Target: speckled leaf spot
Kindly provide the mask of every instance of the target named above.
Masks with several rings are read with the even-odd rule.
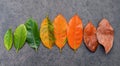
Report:
[[[107,19],[103,18],[99,24],[99,25],[97,29],[97,37],[98,41],[105,49],[106,54],[109,53],[113,45],[114,35],[114,30]]]
[[[8,29],[4,36],[4,45],[7,51],[8,50],[9,51],[11,49],[13,41],[12,30],[10,29]]]
[[[26,21],[25,25],[27,30],[27,39],[26,40],[29,46],[37,51],[38,48],[40,44],[40,40],[38,26],[36,20],[32,19],[34,18],[30,18]]]
[[[16,29],[14,33],[14,45],[16,49],[16,53],[17,52],[23,47],[26,40],[27,32],[26,28],[24,24],[20,24],[22,25],[19,25]]]
[[[89,22],[84,29],[84,41],[86,46],[91,52],[95,52],[98,46],[97,38],[96,33],[96,27],[91,23],[93,22]]]
[[[60,49],[61,52],[61,50],[64,46],[66,42],[67,36],[67,22],[63,15],[59,14],[54,20],[54,24],[53,22],[54,28],[54,35],[56,40],[55,41],[56,46]]]
[[[55,38],[54,40],[54,35],[53,31],[54,33],[54,29],[53,25],[50,20],[49,17],[47,17],[42,21],[40,31],[40,36],[41,40],[43,43],[43,45],[49,49],[51,49],[54,44]]]
[[[73,16],[70,20],[68,26],[67,33],[68,43],[71,48],[75,51],[79,48],[82,42],[83,32],[83,27],[81,18],[80,18],[77,14]]]

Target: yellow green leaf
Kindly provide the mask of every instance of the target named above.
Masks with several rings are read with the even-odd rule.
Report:
[[[40,37],[42,42],[44,46],[50,49],[51,49],[54,43],[54,39],[55,41],[54,36],[53,32],[55,31],[53,31],[54,29],[53,25],[50,20],[49,17],[47,17],[42,21],[40,31]]]
[[[5,48],[9,51],[11,49],[13,40],[12,31],[11,29],[8,29],[4,36],[4,44]]]

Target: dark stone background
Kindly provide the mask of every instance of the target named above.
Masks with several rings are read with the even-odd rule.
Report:
[[[0,0],[0,66],[120,66],[120,0]],[[60,53],[58,48],[55,46],[51,49],[53,50],[49,50],[46,48],[41,44],[38,50],[38,52],[36,52],[32,49],[26,44],[25,45],[18,53],[15,52],[15,48],[13,47],[8,53],[4,47],[3,41],[4,33],[5,33],[7,29],[11,27],[13,30],[11,31],[14,31],[16,27],[20,24],[25,23],[26,19],[30,17],[32,17],[37,20],[39,25],[40,25],[41,22],[46,15],[49,14],[50,17],[53,21],[54,17],[59,13],[62,13],[69,22],[69,19],[76,13],[82,18],[84,26],[86,25],[89,20],[91,20],[95,26],[97,26],[100,20],[104,17],[108,19],[113,27],[115,31],[115,35],[114,44],[112,49],[110,53],[106,55],[103,47],[99,45],[99,46],[95,53],[92,53],[88,51],[88,50],[83,43],[76,53],[75,53],[71,50],[67,44],[65,46],[63,49],[62,53]]]

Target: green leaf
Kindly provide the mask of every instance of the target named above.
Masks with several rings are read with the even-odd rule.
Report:
[[[40,44],[39,32],[37,23],[34,19],[30,18],[26,21],[25,25],[27,30],[27,39],[26,39],[29,46],[37,51],[38,48]]]
[[[11,49],[13,41],[12,30],[10,29],[8,29],[4,36],[4,44],[5,48],[9,51]]]
[[[51,49],[54,44],[55,41],[54,34],[53,32],[55,31],[53,31],[54,29],[53,25],[48,17],[47,17],[42,21],[40,31],[40,36],[44,46],[50,49]]]
[[[17,52],[23,47],[26,40],[27,32],[26,28],[24,24],[20,24],[22,25],[19,25],[16,29],[14,33],[14,45],[16,49],[16,53]]]

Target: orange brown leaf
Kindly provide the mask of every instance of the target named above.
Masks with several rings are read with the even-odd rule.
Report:
[[[94,25],[93,26],[92,22],[89,22],[84,29],[84,41],[86,46],[91,52],[95,52],[98,46],[97,38],[96,33],[96,29]]]

